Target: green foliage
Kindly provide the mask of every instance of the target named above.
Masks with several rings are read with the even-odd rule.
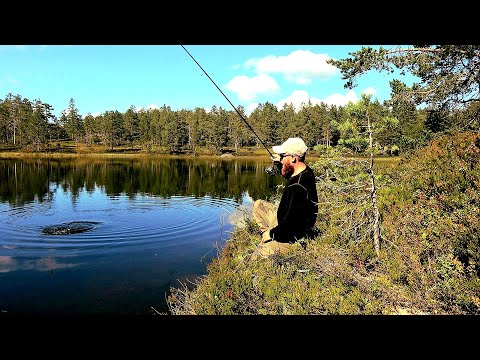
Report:
[[[350,279],[353,275],[348,267],[335,265],[333,261],[334,254],[329,253],[329,248],[313,247],[311,251],[315,251],[317,256],[311,257],[311,253],[298,244],[287,258],[275,256],[257,261],[249,261],[249,256],[254,248],[251,237],[243,231],[237,231],[234,236],[234,241],[228,242],[220,257],[209,264],[209,275],[199,281],[194,291],[172,289],[172,294],[168,300],[172,314],[207,314],[211,315],[244,314],[254,315],[329,314],[381,314],[381,298],[384,294],[377,286],[371,287],[369,281],[360,277],[354,281],[343,282],[343,278]],[[312,243],[307,243],[306,248],[311,247]],[[180,306],[182,300],[187,306]]]
[[[252,262],[250,257],[260,239],[256,226],[237,228],[216,259],[208,267],[208,275],[198,280],[194,289],[173,289],[167,301],[172,314],[480,314],[480,198],[480,139],[477,133],[459,133],[441,137],[399,162],[376,162],[376,182],[379,189],[378,201],[382,218],[382,250],[379,257],[374,253],[371,242],[371,209],[368,190],[367,162],[350,159],[320,159],[312,164],[318,180],[319,210],[317,226],[321,231],[317,238],[295,244],[292,252]]]
[[[313,151],[321,157],[325,157],[330,158],[339,156],[346,152],[346,149],[340,146],[332,147],[334,146],[329,146],[321,144],[319,144],[314,146]]]
[[[28,99],[10,94],[0,103],[0,143],[22,147],[33,145],[38,150],[48,147],[48,141],[73,140],[76,148],[83,143],[93,150],[96,143],[100,143],[111,152],[116,147],[127,145],[132,149],[137,145],[147,152],[153,154],[158,153],[159,146],[167,153],[183,153],[190,152],[197,156],[200,147],[218,154],[225,148],[233,149],[238,155],[244,149],[250,150],[249,155],[281,142],[292,136],[301,136],[311,150],[323,145],[335,154],[351,153],[362,156],[369,147],[369,135],[371,129],[374,148],[385,149],[397,144],[399,154],[425,145],[434,135],[451,129],[478,128],[478,116],[480,107],[474,103],[461,110],[416,110],[414,101],[405,99],[386,101],[383,105],[365,95],[356,103],[341,107],[307,103],[298,112],[291,104],[278,111],[272,103],[260,104],[248,117],[241,106],[239,110],[243,118],[235,111],[213,106],[209,112],[202,108],[173,111],[165,104],[160,109],[136,110],[132,105],[124,114],[117,111],[107,111],[100,115],[87,114],[84,118],[78,114],[74,99],[70,99],[69,108],[63,111],[58,119],[52,115],[50,105],[36,101],[34,106],[41,109],[41,120],[39,128],[32,124],[40,121],[33,116],[34,107]],[[394,94],[404,91],[406,87],[396,84]],[[242,119],[248,120],[249,128]]]
[[[478,74],[480,70],[480,45],[439,45],[435,46],[423,45],[421,46],[399,47],[388,49],[381,47],[374,49],[370,47],[364,47],[359,51],[350,54],[352,58],[327,61],[331,64],[339,68],[346,83],[344,88],[352,88],[356,86],[358,77],[372,70],[380,72],[394,73],[398,69],[401,74],[408,72],[418,78],[419,82],[414,84],[409,88],[398,80],[392,81],[393,100],[410,100],[417,104],[425,104],[430,105],[434,108],[458,108],[472,100],[479,101],[478,84]]]
[[[444,131],[451,127],[450,120],[448,116],[449,115],[446,111],[438,110],[431,110],[427,112],[427,117],[425,123],[426,129],[434,133]]]
[[[400,281],[415,290],[416,297],[423,297],[427,307],[434,304],[451,313],[479,313],[479,282],[480,238],[479,233],[480,197],[479,193],[480,177],[478,135],[474,133],[465,133],[441,137],[432,142],[430,146],[410,157],[394,175],[394,185],[383,191],[380,200],[384,211],[383,228],[384,234],[395,246],[386,248],[390,261],[384,265],[386,270],[395,281]]]

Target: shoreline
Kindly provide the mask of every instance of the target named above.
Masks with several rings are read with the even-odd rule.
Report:
[[[231,154],[233,156],[222,156],[222,154],[204,153],[195,155],[191,154],[176,154],[160,153],[116,152],[111,153],[107,152],[77,152],[73,153],[55,152],[32,152],[6,151],[0,151],[0,159],[25,158],[92,158],[96,157],[117,158],[219,158],[224,160],[237,159],[243,159],[254,158],[256,159],[265,158],[266,162],[271,160],[269,154],[263,154],[256,152],[249,154],[242,152],[239,155]],[[391,161],[396,160],[400,160],[403,156],[378,156],[374,159],[379,161],[386,160]],[[317,154],[307,154],[306,161],[317,160],[324,158]],[[369,156],[349,156],[346,158],[365,159],[369,160]]]

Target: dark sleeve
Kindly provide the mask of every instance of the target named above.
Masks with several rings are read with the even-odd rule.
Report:
[[[279,242],[293,242],[303,236],[305,219],[307,218],[307,212],[310,207],[308,205],[308,198],[305,188],[297,184],[294,184],[288,187],[284,201],[280,204],[278,212],[278,225],[270,230],[270,237]]]

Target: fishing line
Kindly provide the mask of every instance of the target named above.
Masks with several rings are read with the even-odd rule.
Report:
[[[182,47],[193,60],[200,68],[215,86],[230,104],[235,110],[240,117],[257,138],[260,142],[265,148],[270,155],[272,157],[273,157],[272,153],[270,151],[253,129],[250,125],[238,110],[218,86],[197,61],[189,52],[183,45],[181,45]],[[270,174],[269,170],[266,169],[266,172]]]

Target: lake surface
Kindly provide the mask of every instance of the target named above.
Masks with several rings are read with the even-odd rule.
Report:
[[[142,159],[87,158],[81,159],[0,159],[0,315],[53,315],[57,316],[96,315],[145,315],[168,311],[165,299],[170,289],[205,274],[207,265],[228,239],[235,223],[248,213],[254,200],[271,196],[284,181],[280,175],[270,176],[264,171],[269,161],[236,159],[158,158]]]

